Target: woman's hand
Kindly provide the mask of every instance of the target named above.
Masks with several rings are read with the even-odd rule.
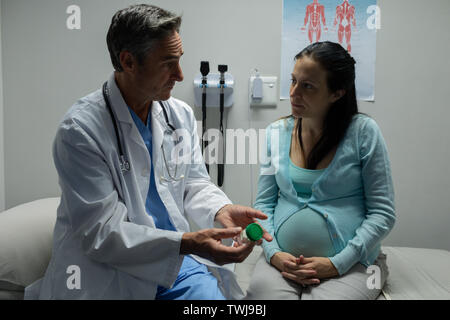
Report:
[[[286,252],[276,252],[272,257],[270,261],[271,264],[278,269],[282,273],[287,271],[286,267],[284,266],[294,264],[298,263],[297,262],[297,258],[294,256]],[[310,270],[302,270],[298,272],[300,276],[304,277],[308,277],[312,276],[316,273],[315,272]]]
[[[321,279],[331,278],[332,277],[340,275],[337,270],[329,258],[321,257],[317,257],[305,258],[302,254],[300,257],[295,259],[295,261],[289,260],[283,262],[284,269],[282,272],[283,277],[294,281],[302,285],[319,284]]]
[[[280,272],[283,272],[285,268],[284,265],[285,262],[290,262],[295,263],[296,261],[296,257],[288,253],[284,252],[277,252],[272,256],[270,260],[270,264],[277,268]]]

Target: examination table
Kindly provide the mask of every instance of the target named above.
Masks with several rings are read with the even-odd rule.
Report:
[[[59,204],[60,198],[47,198],[20,205],[0,213],[0,300],[23,299],[25,287],[44,275],[47,266],[51,255],[53,229],[56,218],[56,210]],[[387,262],[390,274],[378,299],[407,300],[450,299],[450,252],[446,250],[400,247],[383,246],[382,250],[387,256]],[[236,264],[235,271],[240,285],[245,292],[249,284],[252,271],[257,259],[263,250],[256,246],[251,255],[242,264]]]

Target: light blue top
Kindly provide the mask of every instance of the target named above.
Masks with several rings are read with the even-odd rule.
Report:
[[[329,233],[325,219],[311,208],[307,207],[296,212],[283,222],[276,234],[277,241],[282,251],[290,253],[298,258],[301,254],[307,257],[329,257],[334,256],[335,252]],[[289,164],[289,175],[297,192],[297,196],[306,200],[310,198],[312,194],[311,187],[324,171],[324,169],[318,170],[310,170],[296,166],[290,159]]]
[[[151,170],[148,193],[147,195],[145,207],[148,214],[151,215],[154,221],[156,228],[161,229],[175,231],[177,230],[174,227],[169,218],[169,215],[157,191],[155,182],[153,162],[152,149],[151,117],[149,115],[147,118],[147,124],[145,125],[142,121],[130,107],[129,109],[130,113],[141,135],[149,153],[151,161]]]
[[[326,169],[312,170],[308,169],[297,166],[293,163],[291,159],[289,159],[289,175],[292,181],[294,187],[299,197],[309,198],[312,193],[312,185],[320,176]]]
[[[381,241],[391,230],[395,222],[394,193],[389,159],[385,142],[375,121],[367,116],[359,114],[354,116],[346,133],[340,142],[333,160],[312,185],[312,195],[308,198],[298,197],[289,173],[289,169],[291,137],[294,126],[294,118],[290,117],[276,121],[267,127],[267,159],[263,159],[258,185],[258,192],[254,207],[268,215],[268,219],[259,221],[262,225],[275,239],[271,242],[263,241],[263,248],[268,263],[275,252],[282,251],[275,236],[284,222],[301,209],[309,207],[324,218],[336,253],[330,259],[341,275],[346,273],[353,265],[359,262],[366,266],[373,264],[380,251]]]

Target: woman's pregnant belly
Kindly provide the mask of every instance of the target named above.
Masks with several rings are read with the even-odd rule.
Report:
[[[308,257],[330,257],[335,255],[335,251],[330,237],[325,219],[321,215],[309,208],[305,208],[290,216],[281,226],[276,234],[276,238],[281,249],[297,257],[301,255]]]

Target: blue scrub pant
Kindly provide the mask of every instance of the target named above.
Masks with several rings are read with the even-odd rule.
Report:
[[[205,265],[201,264],[189,256],[185,256],[179,273],[175,282],[171,289],[163,288],[165,287],[158,286],[157,293],[155,299],[158,300],[225,300],[225,299],[218,286],[217,279],[210,273]]]

